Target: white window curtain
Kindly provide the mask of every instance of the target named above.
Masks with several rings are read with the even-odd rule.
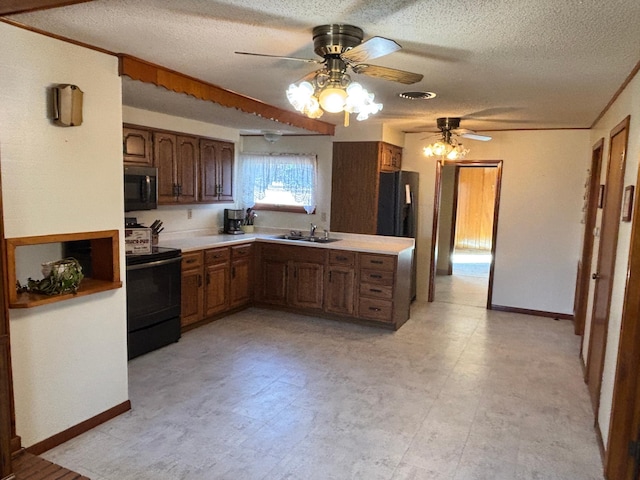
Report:
[[[264,199],[267,188],[274,183],[282,183],[283,189],[290,192],[298,204],[302,205],[308,214],[312,213],[316,206],[316,180],[317,158],[314,154],[261,154],[245,153],[240,156],[242,162],[241,175],[243,188],[242,199],[245,208],[253,207],[257,201]]]

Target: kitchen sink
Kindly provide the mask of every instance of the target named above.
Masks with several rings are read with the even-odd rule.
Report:
[[[341,240],[336,238],[328,238],[313,236],[309,236],[286,234],[281,235],[277,235],[273,238],[301,241],[304,241],[324,244],[325,243],[330,243]]]

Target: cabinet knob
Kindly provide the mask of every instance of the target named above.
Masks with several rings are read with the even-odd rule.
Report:
[[[599,279],[600,279],[600,274],[597,272],[592,274],[592,279],[596,280]]]

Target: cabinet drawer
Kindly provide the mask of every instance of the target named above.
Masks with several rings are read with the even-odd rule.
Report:
[[[393,296],[393,286],[387,285],[378,285],[362,283],[360,285],[359,293],[361,297],[369,297],[392,300]]]
[[[252,253],[252,247],[251,243],[246,245],[239,245],[231,247],[231,256],[233,260],[240,258],[249,257]]]
[[[394,272],[392,271],[371,270],[365,269],[361,269],[360,274],[360,282],[378,285],[385,285],[392,286],[394,282]]]
[[[230,249],[227,247],[222,247],[224,248],[210,249],[205,251],[205,263],[208,265],[214,264],[225,263],[229,260],[230,256]]]
[[[329,263],[333,265],[347,265],[351,266],[355,264],[356,255],[355,252],[344,251],[338,250],[330,250],[329,255]]]
[[[384,270],[393,272],[395,269],[395,257],[387,255],[360,254],[360,267],[366,269]]]
[[[203,251],[196,251],[198,252],[182,253],[182,260],[181,264],[182,266],[182,270],[194,269],[202,267],[203,255]]]
[[[392,301],[365,298],[361,298],[359,302],[359,317],[379,321],[392,322],[392,317],[393,306]]]

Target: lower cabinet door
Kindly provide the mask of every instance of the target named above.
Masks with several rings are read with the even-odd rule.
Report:
[[[278,260],[265,259],[261,267],[260,283],[259,288],[260,295],[259,298],[262,302],[275,305],[287,305],[287,277],[288,265],[286,261]]]
[[[323,303],[324,266],[320,264],[303,262],[292,262],[293,274],[290,280],[291,287],[290,290],[291,294],[289,303],[294,306],[305,308],[322,309]]]
[[[248,258],[232,262],[230,280],[230,303],[229,307],[233,308],[244,305],[250,302],[251,298],[251,262]]]
[[[197,269],[182,272],[181,299],[181,326],[183,327],[199,321],[203,318],[202,314],[203,296],[203,274],[201,269]]]
[[[354,309],[355,272],[353,268],[338,266],[330,266],[327,276],[327,282],[325,290],[325,298],[324,307],[327,312],[345,315],[353,315]]]
[[[205,285],[205,297],[204,301],[205,307],[205,318],[228,309],[228,290],[229,266],[226,264],[211,265],[205,266],[205,274],[206,278]]]

